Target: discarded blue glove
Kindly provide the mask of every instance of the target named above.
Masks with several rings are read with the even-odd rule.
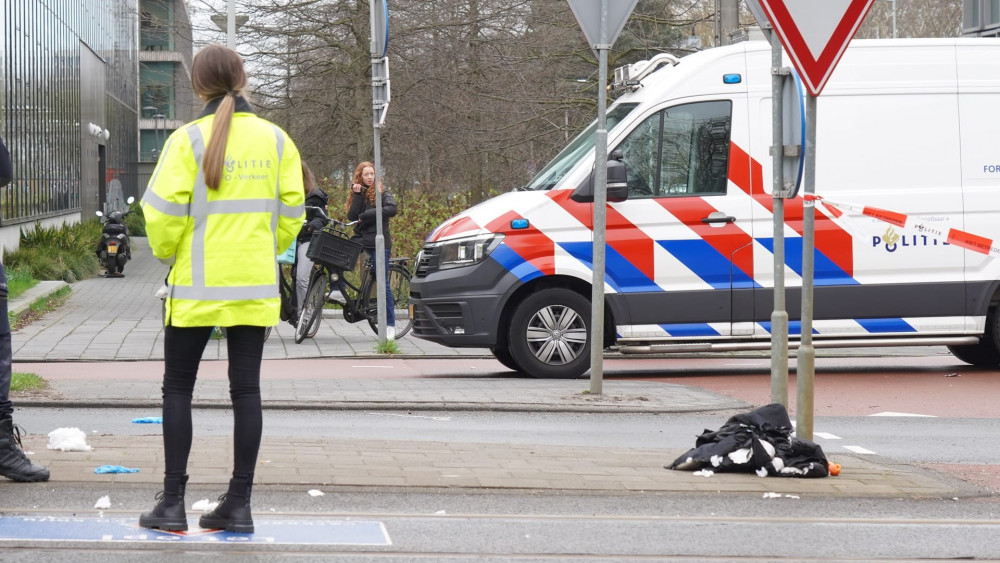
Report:
[[[132,419],[132,423],[143,423],[162,424],[163,420],[162,417],[143,417],[139,418]]]
[[[99,474],[116,473],[134,473],[139,472],[139,468],[128,468],[118,465],[104,465],[95,469],[95,473]]]

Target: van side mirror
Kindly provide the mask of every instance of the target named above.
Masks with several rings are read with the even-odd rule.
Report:
[[[608,202],[620,202],[628,199],[627,168],[622,160],[622,154],[620,150],[614,150],[607,164],[607,183],[606,190]],[[587,177],[573,192],[570,197],[574,201],[582,203],[592,203],[594,199],[594,184],[595,168]]]
[[[608,161],[607,168],[607,201],[612,202],[620,202],[628,199],[627,168],[623,161],[616,159]]]

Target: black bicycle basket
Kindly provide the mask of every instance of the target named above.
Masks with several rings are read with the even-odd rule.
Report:
[[[308,258],[327,267],[345,270],[353,270],[362,250],[362,245],[350,239],[345,238],[327,230],[321,230],[314,233],[307,252]]]

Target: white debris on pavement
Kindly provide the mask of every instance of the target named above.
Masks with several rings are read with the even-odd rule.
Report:
[[[799,499],[800,497],[798,495],[784,494],[773,492],[764,493],[762,498],[766,499],[775,498],[780,498],[782,497],[794,499]]]
[[[308,491],[308,495],[315,497],[319,496],[323,496],[324,494],[322,491],[314,489]]]
[[[202,499],[197,501],[192,505],[191,510],[196,511],[208,512],[214,510],[218,506],[219,502],[210,502],[209,499]]]
[[[108,495],[100,497],[97,501],[94,506],[95,509],[110,509],[111,505],[110,499]]]
[[[694,471],[692,474],[696,476],[710,477],[714,475],[714,471],[713,471],[706,469],[701,469],[703,470]]]
[[[86,434],[78,428],[59,428],[49,433],[49,442],[46,448],[61,451],[90,451],[92,447],[86,444]]]

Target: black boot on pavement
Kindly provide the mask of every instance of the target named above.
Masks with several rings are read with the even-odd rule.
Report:
[[[201,515],[198,526],[208,529],[224,529],[229,532],[244,533],[254,533],[254,526],[252,518],[250,504],[252,484],[252,473],[249,478],[234,478],[230,480],[228,492],[219,497],[220,504],[214,511]]]
[[[21,428],[13,425],[12,418],[2,418],[0,422],[0,475],[18,482],[34,482],[47,481],[50,476],[48,469],[31,462],[23,451],[21,444]]]
[[[184,475],[180,477],[164,477],[164,490],[157,493],[156,498],[159,502],[153,510],[140,516],[139,523],[140,527],[170,531],[188,531],[188,526],[184,503],[184,497],[188,476]]]

